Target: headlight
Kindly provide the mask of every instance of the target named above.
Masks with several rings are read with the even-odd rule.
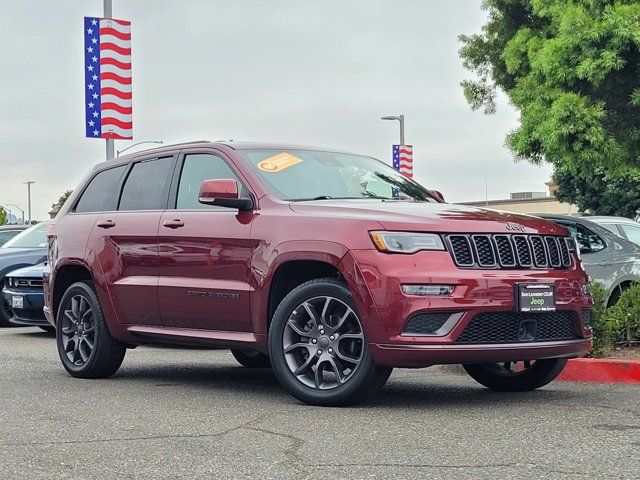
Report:
[[[445,250],[444,245],[438,234],[399,232],[375,231],[370,233],[373,242],[377,249],[384,252],[401,253],[409,254],[424,250]]]

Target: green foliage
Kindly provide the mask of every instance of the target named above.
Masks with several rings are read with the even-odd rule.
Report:
[[[625,169],[615,172],[608,171],[602,168],[595,168],[590,171],[576,172],[568,168],[557,168],[554,174],[554,180],[558,186],[557,199],[569,203],[574,203],[584,212],[588,211],[598,215],[613,215],[634,218],[640,207],[640,170],[634,169]]]
[[[634,285],[624,291],[615,305],[607,309],[606,316],[607,320],[606,329],[607,327],[606,335],[614,343],[620,345],[627,345],[640,341],[640,285]]]
[[[590,286],[595,305],[592,317],[593,344],[590,355],[594,357],[601,357],[608,350],[615,346],[624,346],[640,342],[640,284],[632,285],[622,293],[617,303],[607,309],[608,294],[599,284],[592,282]]]
[[[55,216],[60,210],[66,201],[72,193],[72,190],[66,190],[60,197],[57,201],[58,202],[53,203],[51,207],[51,214]]]
[[[594,302],[594,308],[591,321],[593,337],[593,343],[590,355],[594,357],[601,357],[606,349],[611,346],[611,339],[608,333],[606,318],[606,306],[608,298],[608,292],[596,282],[590,283],[590,289]]]
[[[621,167],[640,168],[640,3],[636,0],[485,0],[482,7],[487,10],[488,19],[480,34],[459,36],[463,45],[459,53],[465,67],[476,73],[478,79],[462,81],[464,93],[471,107],[492,114],[495,110],[496,90],[503,90],[520,113],[520,125],[507,136],[507,144],[517,158],[535,163],[551,162],[558,170],[588,177],[596,168],[608,174],[618,172]],[[572,193],[561,188],[567,198],[572,198]],[[633,176],[637,177],[640,170],[634,170]]]
[[[0,205],[0,225],[3,225],[7,223],[8,217],[6,210],[2,207]]]

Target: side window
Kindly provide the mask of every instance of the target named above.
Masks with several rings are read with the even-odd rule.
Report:
[[[215,155],[209,154],[190,154],[185,157],[177,193],[176,209],[202,209],[217,208],[198,203],[198,195],[201,184],[204,180],[217,179],[235,179],[240,184],[234,172],[223,159]]]
[[[170,181],[170,177],[174,164],[174,157],[165,157],[157,159],[139,162],[134,165],[125,182],[120,199],[119,210],[165,210],[166,204]]]
[[[632,242],[640,245],[640,226],[630,225],[626,224],[622,224],[621,226],[628,239]]]
[[[570,223],[560,222],[569,229],[576,241],[581,253],[593,253],[604,249],[606,246],[603,239],[586,227],[578,223]]]
[[[616,224],[600,224],[600,225],[613,233],[618,236],[620,236],[620,232],[621,233]]]
[[[126,168],[126,164],[99,173],[92,179],[86,188],[78,202],[75,209],[75,213],[101,212],[115,209],[115,189],[120,179]]]

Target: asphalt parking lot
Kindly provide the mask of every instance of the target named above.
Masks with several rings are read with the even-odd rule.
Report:
[[[466,376],[447,374],[437,369],[395,371],[385,389],[375,398],[360,407],[337,409],[310,407],[300,404],[281,389],[269,370],[249,370],[237,365],[228,351],[158,347],[142,347],[129,352],[119,373],[109,380],[77,380],[69,377],[59,364],[53,338],[36,328],[0,329],[0,355],[2,370],[0,378],[0,477],[14,479],[33,478],[297,478],[555,478],[638,478],[640,474],[640,386],[554,383],[542,390],[523,394],[494,393],[480,387]]]

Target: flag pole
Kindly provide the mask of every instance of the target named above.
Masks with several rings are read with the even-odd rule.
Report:
[[[113,159],[115,156],[115,150],[114,139],[110,138],[106,138],[106,159],[109,160]],[[104,18],[112,18],[112,0],[104,0]]]

